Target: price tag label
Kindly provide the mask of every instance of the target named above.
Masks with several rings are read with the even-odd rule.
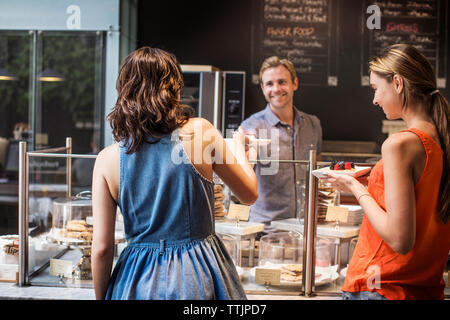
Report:
[[[328,206],[325,220],[328,221],[337,221],[345,223],[348,221],[348,212],[349,214],[348,208],[341,207],[337,206]]]
[[[18,265],[14,264],[9,265],[7,264],[3,264],[0,269],[0,281],[3,282],[18,282]]]
[[[230,204],[228,212],[228,218],[233,219],[238,219],[241,221],[248,221],[249,218],[250,206],[238,204]]]
[[[255,283],[264,285],[266,284],[279,285],[280,283],[281,271],[282,270],[278,269],[277,269],[255,268]]]
[[[50,259],[50,272],[49,270],[50,275],[55,276],[63,276],[67,278],[72,278],[72,274],[73,266],[72,261],[56,259]]]

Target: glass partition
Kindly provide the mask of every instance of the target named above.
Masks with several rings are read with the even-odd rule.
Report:
[[[14,125],[21,122],[28,123],[29,109],[29,95],[28,91],[30,75],[30,35],[26,32],[14,31],[0,31],[0,93],[2,97],[0,104],[0,109],[3,116],[0,118],[0,136],[8,139],[13,137]]]
[[[36,147],[52,147],[64,145],[66,136],[73,137],[73,153],[97,153],[102,143],[100,139],[103,126],[103,94],[104,32],[39,32],[37,36],[37,87],[35,120]]]
[[[105,48],[105,31],[0,31],[0,111],[1,115],[0,120],[0,214],[5,221],[0,229],[0,234],[17,234],[18,219],[17,215],[18,187],[18,141],[27,141],[28,150],[48,149],[65,144],[65,137],[70,136],[74,138],[71,152],[83,154],[96,154],[103,145],[104,118]],[[93,166],[93,161],[78,158],[73,164],[72,183],[71,187],[74,194],[90,188],[91,174]],[[60,172],[66,171],[57,161],[37,160],[30,163],[30,169],[43,170],[48,173],[35,175],[35,184],[52,183],[60,177]]]
[[[275,224],[276,232],[260,237],[259,231],[264,230],[264,225],[260,223],[235,221],[228,217],[216,216],[216,231],[226,242],[235,263],[245,290],[248,294],[302,295],[310,294],[313,274],[314,268],[307,268],[306,265],[316,265],[325,271],[321,270],[322,278],[317,280],[315,284],[329,284],[337,279],[331,275],[333,267],[335,263],[332,254],[332,243],[324,238],[316,238],[314,232],[308,231],[310,227],[314,229],[315,205],[317,194],[317,184],[315,178],[311,174],[311,169],[316,167],[315,151],[310,151],[310,160],[257,160],[265,167],[267,172],[275,172],[275,168],[282,166],[292,166],[293,172],[290,184],[285,188],[292,188],[296,199],[290,209],[294,211],[295,218],[289,219],[294,222],[295,227],[279,228]],[[232,194],[225,194],[224,198],[218,195],[219,199],[228,199],[225,210],[230,211],[228,200],[232,205],[235,199]],[[306,245],[313,242],[314,250]],[[231,193],[228,188],[224,188],[224,193]],[[313,251],[317,252],[318,260],[314,255]],[[307,227],[303,222],[307,220]]]
[[[11,235],[18,237],[18,222],[17,207],[18,196],[17,192],[18,186],[18,139],[30,139],[29,115],[31,111],[29,104],[30,94],[28,90],[31,77],[30,71],[31,37],[28,32],[20,31],[0,31],[0,155],[0,237],[7,237],[4,243],[8,244],[12,238]],[[5,263],[6,259],[0,253],[0,264],[9,267],[9,262]],[[17,268],[16,257],[9,261]],[[0,276],[0,280],[4,277]]]
[[[62,198],[67,198],[68,192],[68,187],[66,181],[66,173],[67,163],[66,159],[57,157],[31,157],[28,152],[28,224],[28,278],[31,284],[38,284],[64,283],[64,277],[58,277],[52,279],[49,270],[50,259],[58,259],[72,250],[62,242],[54,241],[52,237],[52,228],[54,224],[53,214],[54,200]],[[58,155],[65,155],[68,149],[65,146],[60,148],[52,149],[51,152]]]
[[[29,106],[30,92],[29,93],[30,72],[31,38],[28,32],[16,31],[0,31],[0,112],[2,116],[0,118],[0,170],[1,178],[13,178],[17,179],[17,163],[11,159],[8,162],[8,155],[12,157],[14,153],[12,150],[10,153],[8,145],[10,140],[17,140],[30,137],[30,126],[29,115],[31,110]]]
[[[82,32],[0,31],[0,93],[2,97],[0,104],[0,111],[3,115],[0,119],[0,138],[17,140],[29,138],[33,143],[32,150],[64,145],[66,136],[74,137],[73,153],[96,153],[102,144],[100,133],[104,125],[103,116],[103,85],[105,57],[105,47],[104,32]],[[5,152],[0,142],[0,164],[4,165]]]
[[[254,242],[254,248],[249,248],[249,241],[244,244],[242,235],[227,238],[228,247],[232,248],[232,254],[236,263],[244,288],[248,294],[272,295],[340,295],[345,276],[346,267],[351,257],[357,238],[362,217],[361,207],[355,206],[347,206],[349,210],[349,223],[338,223],[334,221],[326,221],[327,206],[341,206],[339,193],[327,186],[322,184],[311,172],[310,163],[315,161],[311,161],[277,160],[279,165],[286,165],[295,166],[295,174],[291,187],[296,190],[298,202],[296,208],[296,217],[282,220],[272,221],[271,226],[276,229],[275,233],[263,236]],[[254,250],[253,266],[247,263],[249,253]],[[240,221],[240,226],[234,227],[242,234],[246,227]],[[216,220],[216,232],[222,229],[220,220]],[[326,166],[331,163],[325,162],[315,162],[319,167]],[[275,272],[279,272],[278,279]],[[312,253],[311,246],[315,247]],[[233,231],[229,227],[228,232]]]
[[[27,152],[22,151],[20,159],[26,164],[21,167],[20,198],[25,204],[20,211],[21,230],[20,234],[21,242],[25,247],[20,250],[21,259],[22,284],[48,286],[93,288],[91,265],[91,249],[93,230],[93,225],[91,195],[91,184],[84,186],[85,190],[78,192],[71,188],[73,164],[78,161],[95,162],[96,155],[90,154],[71,154],[72,147],[71,138],[66,138],[66,147],[60,147]],[[116,259],[124,245],[123,226],[120,212],[118,211],[116,225]]]

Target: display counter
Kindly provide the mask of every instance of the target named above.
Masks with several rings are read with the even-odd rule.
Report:
[[[325,223],[319,218],[318,195],[318,181],[311,173],[316,167],[315,152],[311,152],[310,160],[291,162],[307,167],[308,176],[306,180],[304,202],[295,218],[271,222],[278,231],[273,235],[262,236],[258,241],[257,235],[265,228],[262,224],[228,219],[224,215],[228,209],[230,194],[222,195],[222,188],[217,188],[216,200],[224,201],[224,206],[217,206],[217,214],[215,224],[216,233],[221,237],[235,264],[245,290],[249,299],[340,299],[347,264],[359,232],[359,224],[347,225],[332,223]],[[19,234],[4,245],[9,246],[9,259],[13,254],[15,261],[0,261],[0,281],[11,281],[0,283],[1,291],[0,298],[49,299],[94,299],[90,260],[90,248],[92,237],[92,215],[90,204],[83,199],[79,202],[71,196],[70,159],[78,157],[96,157],[92,155],[71,155],[69,146],[59,154],[34,153],[23,151],[26,157],[41,156],[67,157],[67,183],[54,187],[55,195],[68,194],[67,201],[59,201],[48,196],[49,187],[44,184],[37,184],[33,179],[33,172],[24,171],[21,175],[22,179],[19,185],[19,199],[20,223]],[[115,260],[126,245],[124,238],[123,223],[119,212],[116,223],[116,235]],[[13,265],[17,273],[11,273],[1,280],[1,263]],[[29,225],[33,215],[41,218],[39,226]],[[46,197],[47,201],[37,201],[39,210],[33,211],[32,201]],[[69,229],[70,224],[77,224],[75,229]],[[354,221],[360,222],[354,214]],[[347,245],[347,253],[342,249]],[[40,232],[33,232],[37,227]],[[335,197],[332,204],[336,204]]]

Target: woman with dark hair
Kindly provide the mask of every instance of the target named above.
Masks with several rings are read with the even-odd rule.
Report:
[[[410,45],[398,44],[388,48],[384,54],[370,62],[370,83],[374,91],[373,104],[382,108],[388,119],[404,119],[408,129],[389,136],[382,146],[382,158],[373,169],[369,178],[368,190],[353,177],[330,173],[328,180],[336,189],[354,193],[365,213],[357,244],[347,271],[345,283],[343,289],[343,299],[444,299],[444,285],[443,274],[450,250],[450,225],[449,221],[450,187],[450,157],[449,104],[436,85],[436,77],[432,67],[424,55]]]
[[[92,267],[96,299],[246,299],[245,294],[233,263],[223,244],[214,232],[214,195],[213,170],[243,203],[253,204],[257,197],[257,184],[255,175],[246,158],[242,131],[235,135],[236,152],[231,152],[218,131],[205,119],[191,118],[185,107],[180,104],[180,94],[183,84],[180,66],[174,56],[162,50],[148,47],[143,47],[133,52],[124,60],[117,82],[118,99],[114,108],[108,116],[116,143],[102,150],[96,159],[93,178],[93,201],[94,231],[92,251]],[[128,244],[121,254],[112,272],[115,217],[117,205],[123,214],[125,233]]]

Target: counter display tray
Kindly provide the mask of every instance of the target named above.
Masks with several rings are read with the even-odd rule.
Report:
[[[315,278],[315,286],[321,286],[333,282],[339,278],[339,274],[337,271],[337,265],[327,267],[320,267],[316,266],[315,269],[316,274],[321,274]],[[287,264],[277,264],[267,263],[267,264],[250,269],[250,274],[254,279],[256,271],[256,268],[277,269],[281,269],[282,266],[289,265]],[[288,281],[281,279],[279,285],[270,284],[273,286],[285,286],[294,287],[302,285],[302,280],[298,281]]]
[[[86,240],[68,237],[64,237],[58,234],[58,232],[50,232],[46,237],[48,241],[59,244],[68,245],[80,246],[85,245],[89,245],[93,242],[92,241],[88,241]],[[122,243],[126,241],[124,237],[123,232],[117,232],[116,230],[115,235],[115,244]]]
[[[54,243],[66,245],[73,245],[77,246],[86,245],[90,244],[90,242],[86,240],[74,238],[60,236],[60,235],[53,233],[49,233],[47,236],[47,240]]]

